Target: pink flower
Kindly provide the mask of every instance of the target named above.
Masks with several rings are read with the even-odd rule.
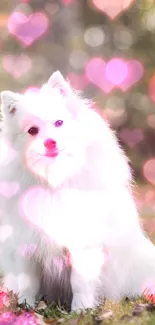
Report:
[[[5,292],[1,291],[0,292],[0,308],[3,308],[4,306],[8,307],[10,303],[9,295]]]

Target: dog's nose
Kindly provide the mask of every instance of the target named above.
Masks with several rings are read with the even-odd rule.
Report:
[[[48,140],[47,138],[44,142],[44,146],[47,148],[45,149],[52,150],[56,148],[56,141],[50,138]]]

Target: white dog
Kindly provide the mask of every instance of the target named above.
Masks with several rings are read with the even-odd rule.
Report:
[[[1,243],[0,262],[4,277],[4,287],[19,293],[21,302],[25,298],[30,305],[34,305],[36,296],[43,294],[53,301],[65,301],[71,304],[71,310],[80,310],[84,308],[94,308],[105,298],[120,301],[124,296],[133,297],[140,296],[147,287],[152,290],[155,283],[155,248],[143,232],[131,191],[131,176],[126,157],[118,145],[115,135],[96,111],[91,108],[91,104],[75,93],[59,72],[55,72],[37,94],[28,93],[23,95],[7,91],[1,92],[3,119],[0,146],[0,206],[1,216],[0,239]]]

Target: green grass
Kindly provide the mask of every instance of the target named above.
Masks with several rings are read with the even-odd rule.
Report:
[[[70,314],[66,313],[62,310],[57,307],[56,308],[48,307],[44,309],[39,311],[39,314],[43,316],[44,324],[55,324],[74,325],[78,324],[79,325],[94,325],[107,324],[118,325],[122,324],[123,325],[127,324],[140,325],[155,325],[155,307],[142,298],[133,301],[125,301],[125,300],[120,303],[113,303],[108,301],[107,300],[103,306],[95,310],[89,310],[84,313],[78,314],[74,313]]]
[[[38,324],[34,321],[33,323],[27,321],[26,323],[22,321],[20,325],[38,325],[42,325],[49,324],[56,325],[60,324],[69,325],[109,325],[121,325],[119,324],[125,325],[129,324],[138,325],[155,325],[155,306],[150,303],[144,298],[140,298],[138,299],[130,301],[126,299],[119,303],[113,303],[109,301],[105,301],[105,303],[97,309],[93,310],[87,310],[78,314],[74,312],[72,313],[67,313],[64,309],[57,306],[51,305],[47,305],[43,302],[39,303],[38,307],[32,310],[29,305],[25,303],[21,305],[18,304],[18,299],[12,299],[10,305],[4,309],[0,309],[0,315],[4,312],[11,311],[19,317],[25,313],[30,313],[34,319],[38,319]],[[0,318],[0,325],[4,324],[8,325],[12,325],[17,324],[13,322],[3,323]],[[13,297],[12,292],[9,298]]]

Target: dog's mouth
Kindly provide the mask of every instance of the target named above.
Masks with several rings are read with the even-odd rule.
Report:
[[[48,157],[51,158],[49,157],[53,158],[57,157],[59,154],[59,150],[47,150],[44,155],[46,157]]]

